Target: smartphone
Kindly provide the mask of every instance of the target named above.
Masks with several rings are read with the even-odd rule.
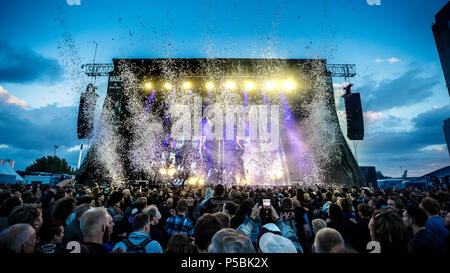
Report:
[[[271,204],[270,199],[263,199],[263,207],[270,207]]]

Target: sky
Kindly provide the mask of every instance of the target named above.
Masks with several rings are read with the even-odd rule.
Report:
[[[363,141],[358,141],[356,155],[360,166],[374,166],[386,175],[397,177],[407,168],[409,176],[419,176],[450,164],[450,159],[443,132],[443,120],[450,117],[449,98],[431,27],[435,14],[448,2],[443,0],[308,0],[275,1],[249,0],[144,0],[3,0],[0,4],[0,159],[10,158],[16,161],[15,169],[23,170],[37,158],[54,153],[54,145],[59,145],[57,155],[65,158],[73,166],[77,166],[80,144],[87,142],[77,139],[76,128],[79,96],[90,79],[82,73],[81,64],[93,62],[95,45],[98,45],[96,63],[111,63],[113,58],[196,58],[213,57],[236,58],[324,58],[330,63],[343,63],[356,64],[357,75],[352,80],[354,92],[360,92],[364,114],[365,136]],[[344,78],[333,78],[338,113],[343,122],[343,101],[340,97]],[[105,98],[107,77],[97,79],[99,98],[97,108],[101,107]],[[345,136],[345,121],[341,125]],[[353,141],[348,142],[353,151]]]

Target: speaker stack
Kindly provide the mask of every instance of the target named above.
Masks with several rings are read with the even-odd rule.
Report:
[[[343,95],[345,103],[346,114],[347,124],[347,135],[348,139],[353,140],[363,140],[364,136],[364,129],[363,116],[361,102],[360,93],[351,93],[352,84],[349,84],[345,89],[346,93]]]

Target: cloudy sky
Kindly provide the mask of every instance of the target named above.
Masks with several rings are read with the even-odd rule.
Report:
[[[98,46],[97,62],[110,63],[112,58],[197,57],[229,57],[326,58],[329,63],[356,63],[358,75],[351,80],[354,84],[353,91],[361,93],[365,122],[365,139],[358,143],[357,155],[360,165],[375,166],[386,175],[399,176],[401,171],[408,168],[410,176],[418,176],[450,164],[442,128],[443,120],[450,117],[449,99],[431,28],[435,15],[445,4],[447,0],[325,0],[321,1],[293,0],[289,1],[235,0],[151,0],[147,1],[95,0],[0,0],[0,150],[0,159],[11,158],[16,161],[16,169],[22,170],[38,157],[53,154],[53,145],[61,145],[56,152],[74,166],[78,165],[78,145],[84,143],[76,138],[77,105],[80,93],[90,79],[82,74],[81,64],[92,62],[96,42]],[[342,111],[343,103],[339,97],[344,79],[336,78],[335,82],[338,111]],[[97,79],[100,96],[98,107],[102,105],[106,89],[106,78]]]

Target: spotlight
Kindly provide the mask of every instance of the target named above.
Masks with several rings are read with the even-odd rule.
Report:
[[[267,90],[271,91],[275,89],[276,87],[276,83],[272,81],[268,81],[270,82],[266,82],[265,86]]]
[[[285,89],[287,91],[292,91],[295,87],[295,83],[293,81],[289,80],[288,80],[284,82],[283,85],[283,89]]]
[[[188,183],[192,185],[196,184],[197,180],[197,178],[195,177],[191,177],[190,179],[189,177]]]
[[[168,90],[171,89],[172,89],[172,85],[170,83],[166,82],[164,85],[164,88]]]
[[[207,90],[210,90],[214,88],[214,86],[213,82],[207,82],[206,85],[205,84]]]
[[[236,85],[237,84],[233,81],[228,81],[225,83],[225,87],[229,90],[231,90],[235,89]]]
[[[173,176],[176,172],[176,169],[174,168],[170,168],[167,172],[167,173],[169,176]]]
[[[255,84],[253,82],[249,81],[248,81],[246,82],[245,82],[244,86],[247,91],[248,89],[248,91],[253,89],[255,88]]]
[[[199,179],[198,183],[201,185],[205,184],[204,183],[204,179],[200,178],[202,179]]]
[[[146,89],[151,89],[152,88],[152,84],[150,82],[146,82],[144,86],[145,86]]]
[[[167,174],[167,170],[163,168],[160,169],[160,174],[165,175]]]
[[[192,86],[190,82],[185,82],[184,84],[183,82],[183,87],[186,89],[191,89]]]

